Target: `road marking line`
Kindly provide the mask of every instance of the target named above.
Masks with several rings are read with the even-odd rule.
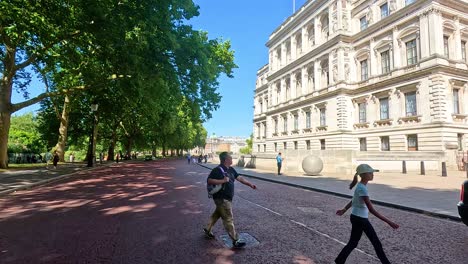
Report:
[[[241,199],[244,199],[246,201],[259,207],[275,214],[279,216],[283,216],[283,215],[268,208],[264,207],[260,205],[250,201],[244,198]]]
[[[323,233],[304,224],[291,219],[290,220],[290,221],[303,227],[311,231],[328,238],[336,242],[345,246],[346,244],[346,243],[339,240],[330,236],[330,235]],[[378,260],[378,258],[372,255],[367,253],[364,251],[357,248],[355,248],[355,250],[364,254],[374,259]]]
[[[345,245],[347,244],[327,234],[321,232],[317,230],[307,226],[307,225],[300,222],[294,221],[296,220],[289,219],[290,221],[307,229],[313,232],[330,239],[340,244]],[[246,199],[242,197],[239,197],[249,203],[250,203],[259,207],[275,214],[279,216],[283,216],[283,215],[277,212],[265,207],[253,202]],[[355,248],[355,250],[374,259],[378,260],[378,258],[364,251],[357,248]]]

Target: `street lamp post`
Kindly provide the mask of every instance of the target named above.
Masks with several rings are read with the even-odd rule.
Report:
[[[98,108],[98,104],[91,104],[91,110],[93,114],[93,119],[91,132],[89,140],[89,143],[87,157],[87,167],[93,167],[94,155],[94,132],[97,121],[97,119],[96,112]]]

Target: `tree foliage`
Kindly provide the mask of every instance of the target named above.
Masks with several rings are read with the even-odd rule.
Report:
[[[153,149],[157,147],[179,149],[191,148],[203,143],[206,133],[202,125],[219,106],[221,96],[217,90],[221,73],[232,78],[232,71],[236,66],[229,41],[208,38],[207,32],[194,30],[188,21],[199,14],[199,8],[190,0],[131,0],[127,1],[41,0],[35,1],[17,0],[13,1],[0,1],[0,68],[2,76],[0,88],[0,167],[4,167],[11,114],[24,107],[42,101],[39,123],[40,134],[50,148],[56,138],[77,145],[89,138],[92,116],[88,106],[92,104],[99,103],[97,132],[99,143],[108,145],[110,156],[118,142],[122,143],[127,153],[135,147]],[[43,80],[45,92],[31,98],[29,88],[32,73],[29,68]],[[22,102],[12,104],[10,94],[15,90],[21,92],[26,99]],[[65,95],[70,98],[69,111],[57,116],[64,104]],[[60,123],[67,125],[67,131],[57,131]]]

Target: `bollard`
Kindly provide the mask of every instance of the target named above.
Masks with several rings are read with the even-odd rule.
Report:
[[[447,175],[446,162],[442,162],[442,177],[446,177]]]
[[[407,162],[403,160],[402,163],[402,173],[405,174],[407,173],[406,163]]]
[[[420,173],[421,175],[425,175],[425,170],[424,161],[421,161],[420,166]]]

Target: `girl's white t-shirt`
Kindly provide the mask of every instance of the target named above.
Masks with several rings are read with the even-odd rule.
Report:
[[[362,197],[369,196],[367,186],[359,182],[356,186],[353,197],[352,202],[352,214],[363,218],[368,218],[368,209]]]

